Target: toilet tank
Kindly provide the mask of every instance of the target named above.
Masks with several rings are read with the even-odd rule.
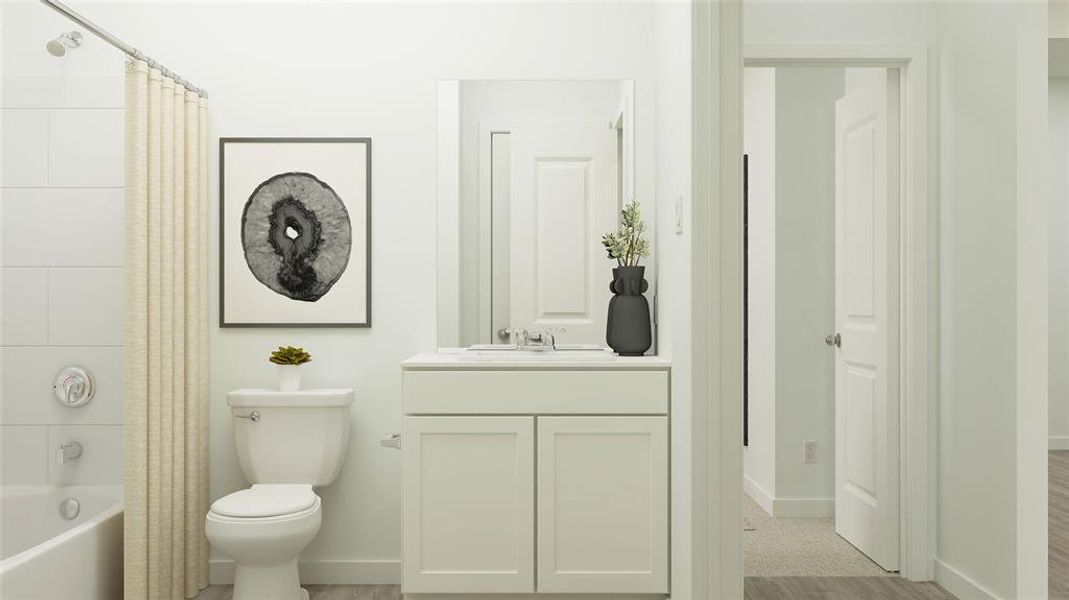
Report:
[[[226,399],[230,408],[237,453],[241,467],[249,483],[306,483],[317,487],[329,485],[335,480],[347,455],[350,430],[350,406],[354,395],[352,389],[314,389],[289,392],[261,389],[243,389],[229,392]]]

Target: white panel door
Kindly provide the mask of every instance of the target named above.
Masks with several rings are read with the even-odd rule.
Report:
[[[668,589],[668,448],[667,417],[538,417],[538,591],[542,593],[667,593]]]
[[[567,331],[557,336],[560,342],[605,344],[605,325],[612,266],[600,244],[600,236],[615,225],[617,208],[613,192],[613,131],[606,120],[590,122],[561,122],[524,126],[511,131],[511,315],[512,327],[536,330],[563,328]]]
[[[836,407],[835,438],[836,466],[835,523],[837,533],[890,572],[899,568],[899,481],[897,375],[897,313],[896,255],[898,158],[897,97],[896,72],[891,71],[886,82],[848,93],[836,102],[836,322],[841,344],[836,353]]]
[[[404,480],[403,518],[404,532],[403,590],[407,593],[463,593],[502,592],[529,593],[534,591],[534,417],[405,417],[403,426]]]

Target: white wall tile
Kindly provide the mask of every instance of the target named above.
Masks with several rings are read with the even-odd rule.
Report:
[[[119,189],[0,189],[0,266],[121,266],[123,251],[123,191]]]
[[[48,449],[53,455],[49,463],[49,482],[54,485],[91,484],[101,484],[122,483],[122,426],[50,426]],[[78,442],[83,446],[83,453],[79,458],[60,464],[55,459],[55,453],[61,443]]]
[[[70,267],[49,269],[48,322],[48,343],[52,345],[122,345],[123,329],[122,317],[124,296],[123,271],[121,267]]]
[[[0,426],[0,484],[9,485],[15,484],[22,485],[44,484],[48,482],[48,426],[12,426]]]
[[[42,187],[48,185],[48,111],[31,109],[0,109],[0,176],[0,187]]]
[[[43,268],[31,268],[5,267],[0,269],[0,345],[44,345],[48,343],[48,270]]]
[[[117,347],[0,347],[0,420],[0,424],[46,424],[50,423],[91,424],[122,424],[122,349]],[[80,408],[67,408],[56,399],[52,387],[55,376],[64,366],[81,365],[94,373],[96,381],[96,395],[90,403]]]
[[[54,109],[49,112],[48,142],[49,160],[49,185],[63,187],[121,187],[123,183],[123,111],[119,109]]]

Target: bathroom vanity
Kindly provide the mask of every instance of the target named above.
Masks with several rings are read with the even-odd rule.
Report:
[[[505,597],[531,594],[574,595],[611,594],[613,598],[657,597],[669,593],[669,362],[656,357],[620,357],[604,351],[548,352],[444,350],[436,354],[418,355],[403,362],[404,545],[403,590],[407,599]]]

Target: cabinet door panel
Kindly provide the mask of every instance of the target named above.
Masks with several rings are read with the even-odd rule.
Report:
[[[568,593],[666,593],[668,586],[668,460],[667,417],[539,417],[538,422],[538,591]]]
[[[413,593],[533,592],[534,586],[534,418],[530,417],[405,417],[404,422],[404,592]]]

